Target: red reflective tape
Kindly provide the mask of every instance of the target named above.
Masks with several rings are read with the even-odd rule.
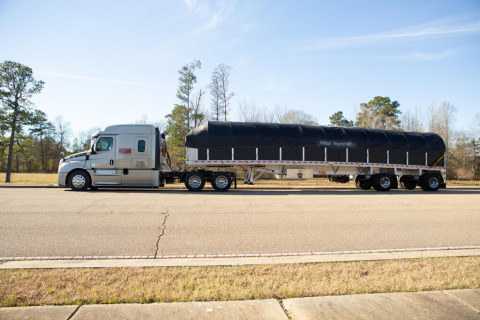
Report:
[[[119,148],[119,153],[122,154],[131,154],[132,150],[131,152],[131,148]]]

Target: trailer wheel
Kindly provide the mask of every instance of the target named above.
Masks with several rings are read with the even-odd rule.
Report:
[[[408,179],[404,177],[401,177],[400,179],[400,183],[401,187],[408,190],[412,190],[416,188],[417,184],[417,181],[413,179]]]
[[[391,188],[393,183],[392,181],[392,177],[390,174],[384,173],[379,173],[374,176],[374,179],[373,186],[376,191],[389,191]]]
[[[75,171],[69,175],[69,185],[73,191],[86,191],[87,189],[90,185],[90,178],[89,174],[84,171],[83,171],[77,170],[79,171]]]
[[[212,175],[211,182],[212,186],[216,191],[223,192],[227,191],[231,186],[232,182],[232,181],[231,177],[229,173],[219,172],[216,173]]]
[[[423,174],[420,178],[420,184],[421,188],[425,191],[437,191],[439,188],[442,182],[440,181],[442,181],[441,177],[437,174],[433,173],[425,173],[427,174]]]
[[[370,179],[364,179],[364,178],[362,175],[363,179],[360,178],[360,176],[357,176],[355,179],[355,186],[359,189],[366,190],[370,190],[372,186],[372,183]]]
[[[205,178],[203,174],[201,172],[193,171],[194,172],[190,172],[186,175],[185,184],[186,188],[190,191],[201,191],[203,188],[205,184]]]

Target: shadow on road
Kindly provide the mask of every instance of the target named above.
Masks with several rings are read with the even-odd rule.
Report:
[[[238,196],[263,196],[267,195],[272,196],[299,195],[312,195],[316,196],[327,195],[337,195],[341,196],[348,195],[362,195],[393,196],[397,195],[408,196],[412,195],[419,196],[433,196],[456,195],[480,195],[480,189],[476,188],[446,189],[442,189],[436,192],[426,192],[420,189],[414,190],[408,190],[398,189],[387,192],[378,192],[372,189],[368,191],[344,188],[340,189],[323,188],[311,189],[261,189],[257,188],[253,189],[231,189],[225,193],[217,192],[212,189],[206,189],[200,192],[190,192],[185,189],[141,189],[119,188],[113,189],[100,189],[93,191],[88,191],[95,193],[110,193],[133,194],[153,194],[157,193],[166,194],[183,194],[191,196],[204,195],[206,194]],[[66,188],[65,192],[74,192]]]

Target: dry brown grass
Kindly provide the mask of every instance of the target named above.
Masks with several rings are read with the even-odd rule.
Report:
[[[11,183],[16,184],[57,184],[57,174],[55,173],[12,173],[11,176]],[[5,173],[0,173],[0,183],[4,183],[6,175]]]
[[[438,258],[332,263],[216,267],[167,267],[143,268],[68,269],[0,270],[0,306],[53,305],[86,304],[209,301],[305,297],[312,296],[358,294],[363,293],[423,291],[453,289],[480,288],[480,257],[466,257],[462,258]]]

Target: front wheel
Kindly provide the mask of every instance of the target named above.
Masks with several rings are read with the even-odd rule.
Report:
[[[223,192],[227,191],[230,187],[232,183],[232,180],[230,174],[222,172],[218,172],[212,175],[211,182],[212,186],[216,191]]]
[[[442,181],[440,176],[438,174],[432,173],[425,173],[427,174],[423,174],[420,178],[420,187],[425,191],[436,191],[438,190],[440,186]]]
[[[376,191],[389,191],[391,188],[393,183],[392,180],[392,175],[385,173],[379,173],[374,176],[374,181],[373,186]]]
[[[84,171],[74,171],[69,177],[69,185],[73,191],[86,191],[87,189],[90,185],[90,178],[89,174]]]
[[[195,171],[193,172],[189,172],[186,177],[185,181],[185,185],[188,190],[191,191],[201,191],[203,188],[205,184],[205,179],[204,175],[200,172]]]

